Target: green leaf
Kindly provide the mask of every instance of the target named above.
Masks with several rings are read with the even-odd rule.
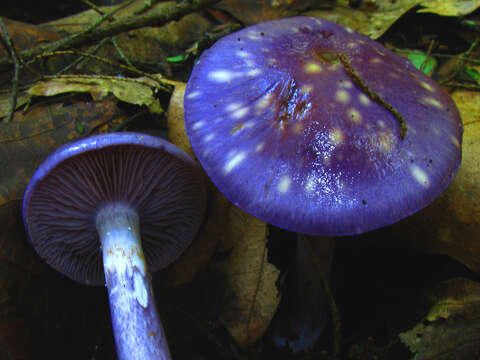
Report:
[[[421,52],[412,52],[408,54],[408,59],[413,63],[416,68],[424,72],[426,75],[431,76],[436,66],[436,60],[432,57],[427,57],[427,55]]]
[[[465,71],[467,75],[479,84],[480,84],[480,73],[475,69],[466,69]]]
[[[182,53],[181,55],[177,55],[172,57],[168,57],[166,60],[167,62],[172,63],[179,63],[184,61],[185,59],[185,57]]]

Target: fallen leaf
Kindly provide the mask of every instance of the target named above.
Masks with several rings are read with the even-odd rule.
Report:
[[[216,7],[229,13],[244,24],[250,25],[255,23],[297,15],[302,11],[314,5],[317,1],[307,0],[279,0],[275,1],[265,0],[261,1],[255,0],[245,0],[241,1],[231,0],[224,0],[215,6]]]
[[[460,1],[456,0],[425,0],[418,3],[425,8],[417,11],[421,13],[425,12],[434,13],[438,15],[447,16],[461,16],[466,15],[472,12],[477,9],[480,5],[480,0],[464,0]]]
[[[418,4],[422,0],[406,0],[398,1],[392,4],[390,0],[375,1],[377,6],[375,11],[363,11],[351,8],[346,1],[337,1],[332,10],[316,10],[310,11],[304,14],[322,18],[344,25],[373,39],[377,39],[382,35],[403,15]]]
[[[8,32],[17,51],[28,49],[47,42],[59,40],[63,36],[56,32],[37,25],[28,24],[12,20],[2,17]],[[29,67],[41,72],[49,73],[65,65],[65,61],[57,58],[51,58],[41,62],[30,64]],[[0,74],[0,88],[10,88],[13,75],[13,70],[5,71]],[[20,83],[22,84],[33,80],[37,75],[33,74],[29,71],[20,71]],[[0,57],[9,56],[6,50],[5,46],[0,46]]]
[[[220,321],[224,323],[240,347],[248,347],[258,341],[264,334],[278,306],[280,298],[276,285],[280,270],[268,262],[267,257],[266,239],[267,235],[267,225],[254,217],[232,205],[229,214],[227,233],[220,243],[217,253],[228,254],[212,265],[216,269],[223,274],[227,280],[228,292],[232,301],[228,306],[224,308],[220,316]]]
[[[94,101],[100,101],[106,98],[110,94],[114,95],[118,100],[128,103],[141,106],[146,106],[153,113],[158,115],[163,113],[163,110],[155,95],[159,85],[153,80],[149,78],[139,78],[135,79],[119,77],[101,76],[68,75],[56,77],[45,81],[38,82],[29,88],[27,93],[32,96],[52,96],[72,92],[83,93],[81,92],[90,93]]]
[[[227,298],[232,300],[222,305],[220,318],[240,346],[245,347],[254,343],[262,337],[275,312],[279,302],[279,296],[275,283],[278,277],[279,271],[267,261],[266,237],[267,233],[267,225],[236,207],[226,200],[214,185],[209,182],[209,198],[207,218],[197,239],[182,257],[167,270],[170,284],[180,285],[191,281],[196,273],[206,267],[214,256],[221,259],[212,264],[213,273],[218,272],[227,282]],[[183,101],[185,83],[173,83],[175,87],[168,110],[168,128],[169,140],[194,157],[194,154],[185,131]],[[228,256],[217,255],[227,253]]]
[[[183,102],[186,85],[187,83],[177,82],[172,84],[174,85],[174,91],[170,99],[167,118],[168,128],[168,137],[171,142],[178,146],[192,157],[196,157],[192,149],[185,129],[184,114]]]
[[[449,359],[464,360],[477,359],[480,354],[480,283],[461,278],[454,278],[443,283],[432,293],[432,305],[426,317],[413,328],[399,335],[400,339],[415,355],[411,358],[417,360],[436,359],[440,360]]]
[[[480,227],[480,93],[464,90],[458,90],[451,94],[460,111],[464,126],[462,163],[456,177],[445,192],[430,205],[417,214],[392,226],[404,244],[427,252],[451,256],[464,264],[474,272],[480,273],[480,243],[479,239]]]
[[[133,65],[150,73],[160,72],[168,76],[170,72],[170,66],[166,60],[169,57],[180,54],[206,32],[214,26],[214,22],[200,12],[185,15],[180,19],[168,23],[160,27],[146,27],[119,34],[114,37],[116,46],[111,41],[103,43],[101,47],[94,53],[100,57],[124,63],[126,58]],[[42,25],[46,28],[66,32],[70,34],[85,30],[101,19],[102,15],[92,9],[68,17],[50,22]],[[144,8],[149,3],[143,0],[137,0],[126,4],[99,7],[104,13],[111,14],[116,21],[123,20]],[[81,65],[84,73],[115,74],[122,70],[103,63],[89,60],[87,64]],[[170,1],[150,2],[151,7],[147,8],[142,14],[147,15],[161,14],[175,2]]]
[[[97,103],[78,101],[69,98],[69,102],[45,105],[39,104],[32,106],[27,113],[16,112],[12,123],[0,122],[0,195],[0,265],[0,336],[4,337],[12,356],[16,359],[31,359],[28,353],[32,348],[29,336],[31,325],[27,325],[29,321],[20,310],[24,304],[33,283],[49,269],[34,252],[26,239],[21,214],[21,205],[25,187],[39,164],[54,150],[63,143],[82,137],[92,132],[99,126],[123,115],[114,101],[106,101]],[[82,127],[83,133],[78,132],[79,123]]]
[[[452,0],[405,0],[393,2],[390,0],[375,0],[375,11],[368,11],[356,9],[349,6],[348,1],[344,0],[339,0],[334,4],[332,9],[324,10],[315,10],[309,11],[304,14],[323,18],[344,25],[373,39],[377,39],[387,31],[399,18],[412,9],[418,6],[424,6],[416,12],[431,12],[439,15],[452,16],[458,16],[465,15],[473,11],[480,6],[480,0],[468,0],[464,1]]]

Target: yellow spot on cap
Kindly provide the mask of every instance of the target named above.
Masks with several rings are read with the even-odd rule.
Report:
[[[340,81],[339,86],[345,88],[349,89],[353,87],[353,83],[352,82],[347,80],[348,81],[343,80],[345,81]]]
[[[388,131],[383,131],[379,133],[379,139],[378,137],[379,143],[379,150],[385,153],[389,153],[392,151],[394,142],[395,142],[395,139],[392,133]]]
[[[236,55],[239,57],[244,58],[249,57],[252,55],[249,52],[240,50],[236,52]]]
[[[241,103],[229,103],[225,108],[226,111],[231,112],[235,111],[239,109],[243,106]]]
[[[264,147],[264,142],[260,142],[259,145],[258,143],[255,149],[256,152],[260,152]]]
[[[197,97],[201,95],[201,91],[196,90],[191,92],[187,95],[188,100],[189,99],[192,99]]]
[[[426,97],[422,99],[422,101],[424,104],[431,105],[437,108],[442,108],[442,105],[437,99],[429,97]]]
[[[430,183],[429,184],[429,179],[427,173],[416,165],[411,165],[410,170],[412,175],[417,182],[421,185],[425,187],[429,187]]]
[[[329,134],[329,138],[332,143],[336,145],[342,143],[344,138],[343,133],[341,129],[333,129]]]
[[[215,70],[211,71],[208,75],[209,79],[215,82],[221,83],[226,82],[228,82],[232,80],[236,77],[235,73],[229,70],[225,70],[221,69],[219,70]]]
[[[300,90],[304,93],[310,93],[312,92],[314,88],[313,85],[309,84],[305,85],[303,85]]]
[[[383,62],[382,59],[375,57],[373,58],[369,61],[373,64],[377,64]]]
[[[288,175],[284,175],[279,181],[277,188],[278,191],[283,194],[287,192],[290,186],[291,182],[291,180],[289,176]]]
[[[196,130],[202,127],[204,127],[202,126],[206,123],[205,122],[201,120],[202,121],[198,121],[193,124],[192,127],[193,130]]]
[[[315,62],[308,62],[304,67],[304,71],[309,74],[317,74],[321,72],[323,70],[321,65]]]
[[[357,110],[353,108],[350,108],[347,112],[350,120],[357,124],[361,123],[362,118],[361,113]]]
[[[293,128],[293,130],[295,134],[299,134],[304,128],[304,125],[300,122],[297,121],[294,125]]]
[[[362,93],[360,93],[358,97],[359,102],[363,105],[367,106],[371,104],[371,101],[369,97]]]
[[[427,90],[431,92],[435,92],[435,90],[433,86],[428,83],[424,81],[420,81],[420,85]]]
[[[335,100],[341,103],[348,103],[350,99],[350,95],[347,91],[343,90],[338,90],[335,95]]]
[[[273,99],[273,95],[272,93],[268,93],[264,95],[256,102],[255,107],[258,110],[262,110],[268,107],[272,103]]]
[[[461,146],[458,140],[455,136],[451,136],[451,140],[452,142],[457,148],[461,148]]]
[[[258,68],[254,68],[256,69],[252,69],[247,72],[247,75],[252,77],[255,76],[256,76],[262,73],[262,71]]]
[[[235,119],[239,119],[243,117],[249,112],[249,108],[247,107],[242,107],[232,112],[231,117]]]
[[[208,142],[212,140],[215,136],[215,134],[214,133],[210,133],[208,134],[203,138],[204,142]]]
[[[246,153],[244,152],[242,152],[234,156],[229,160],[227,162],[224,167],[224,171],[227,175],[230,172],[237,166],[246,158]]]

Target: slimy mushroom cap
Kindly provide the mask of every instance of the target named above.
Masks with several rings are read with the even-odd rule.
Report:
[[[343,26],[312,17],[294,17],[254,25],[222,38],[200,57],[189,79],[184,100],[186,129],[194,151],[204,169],[223,194],[237,206],[268,223],[300,233],[320,235],[348,235],[361,233],[393,223],[414,213],[427,205],[443,192],[456,174],[461,158],[462,124],[454,102],[435,82],[416,69],[410,61],[395,54],[380,44]],[[395,112],[405,121],[406,133],[402,134],[402,124]]]

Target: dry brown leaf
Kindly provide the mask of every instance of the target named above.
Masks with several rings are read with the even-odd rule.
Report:
[[[426,317],[412,329],[400,334],[399,338],[415,355],[412,359],[419,360],[434,359],[443,360],[452,359],[461,360],[477,359],[480,354],[480,284],[470,280],[455,277],[441,284],[432,295],[432,305]]]
[[[114,95],[118,100],[135,105],[146,106],[154,114],[162,114],[163,110],[155,96],[155,90],[159,86],[151,78],[139,78],[135,79],[119,77],[103,76],[66,75],[38,82],[28,89],[27,93],[32,96],[53,96],[66,93],[74,92],[83,93],[81,92],[89,93],[95,101],[100,101],[106,98],[110,94]],[[157,75],[159,79],[162,77]]]
[[[214,26],[213,22],[199,12],[186,15],[180,19],[171,22],[161,27],[147,27],[126,32],[115,36],[116,48],[111,41],[106,43],[94,53],[100,57],[123,62],[127,59],[135,66],[149,72],[161,72],[168,76],[170,72],[170,66],[166,61],[167,57],[180,54],[206,32]],[[72,33],[83,31],[101,19],[101,15],[93,9],[42,25],[46,28]],[[145,7],[149,3],[143,0],[136,0],[125,6],[126,3],[119,5],[99,7],[102,11],[108,14],[114,12],[112,16],[116,20],[123,20]],[[121,70],[95,61],[89,61],[87,65],[83,67],[83,72],[103,74],[114,74]],[[152,6],[142,14],[150,15],[159,14],[172,5],[173,1],[161,2],[151,2]],[[121,49],[122,56],[117,49]]]
[[[365,11],[354,9],[349,6],[347,1],[339,1],[335,3],[332,9],[326,10],[314,10],[304,14],[322,18],[344,25],[373,39],[377,39],[384,33],[405,13],[417,5],[422,0],[406,0],[398,1],[393,4],[390,0],[380,0],[375,2],[376,8],[374,11]]]
[[[195,157],[186,133],[184,119],[183,101],[186,85],[186,83],[176,82],[171,84],[175,85],[174,91],[170,99],[167,118],[168,124],[168,137],[170,141],[179,147],[191,156]]]
[[[204,223],[196,239],[183,255],[165,271],[169,286],[178,286],[186,284],[192,281],[198,272],[205,269],[214,253],[218,243],[225,234],[225,228],[227,221],[228,210],[232,204],[209,182],[207,215]],[[181,82],[167,81],[174,86],[174,91],[170,99],[167,117],[168,137],[169,141],[179,147],[194,158],[194,154],[187,136],[184,123],[183,100],[186,84]],[[204,178],[208,179],[207,174]]]
[[[451,0],[405,0],[393,2],[390,0],[377,0],[373,2],[375,7],[372,11],[361,10],[350,7],[347,0],[339,0],[333,5],[332,9],[324,10],[313,10],[304,14],[323,18],[344,25],[373,39],[377,39],[387,31],[399,18],[410,10],[419,5],[425,7],[419,9],[418,12],[429,12],[446,16],[458,16],[465,15],[473,11],[480,6],[480,0],[469,0],[465,1]]]
[[[457,90],[452,96],[458,106],[464,125],[462,164],[456,177],[446,191],[429,206],[414,216],[413,216],[393,226],[401,238],[411,246],[428,252],[446,255],[456,258],[476,273],[480,273],[480,155],[480,93],[463,90]]]
[[[275,313],[280,299],[276,285],[279,273],[278,269],[268,262],[266,245],[267,229],[266,224],[232,205],[229,215],[227,232],[220,244],[218,251],[229,254],[226,258],[214,264],[215,268],[223,274],[227,280],[229,294],[233,300],[221,313],[220,319],[227,327],[239,346],[244,347],[252,345],[262,337]]]
[[[2,18],[5,24],[9,34],[16,49],[18,51],[34,47],[41,44],[51,41],[55,41],[60,39],[62,35],[53,31],[49,30],[37,25],[28,24],[12,20],[6,18]],[[58,59],[49,59],[29,65],[29,68],[33,68],[37,71],[43,71],[49,73],[62,66],[64,62]],[[10,88],[13,75],[13,71],[5,71],[0,74],[0,88]],[[31,81],[38,76],[28,71],[20,71],[20,84]],[[0,46],[0,57],[8,56],[8,54],[5,46]]]
[[[307,0],[279,0],[275,1],[265,0],[245,0],[241,1],[233,0],[222,0],[216,7],[227,12],[243,23],[249,25],[269,20],[278,19],[286,17],[298,15],[300,11],[305,10],[319,1]]]
[[[275,283],[278,277],[278,270],[268,262],[266,245],[267,225],[234,206],[210,183],[209,186],[210,192],[207,218],[197,239],[177,263],[167,270],[170,284],[179,285],[191,281],[196,272],[205,267],[211,259],[214,253],[228,253],[227,257],[213,264],[213,270],[221,273],[222,277],[227,279],[227,297],[232,300],[223,306],[220,318],[240,346],[249,346],[262,337],[278,306],[279,296]],[[185,83],[172,83],[176,86],[168,109],[168,128],[169,140],[193,156],[193,152],[185,131],[183,111],[183,99]]]

